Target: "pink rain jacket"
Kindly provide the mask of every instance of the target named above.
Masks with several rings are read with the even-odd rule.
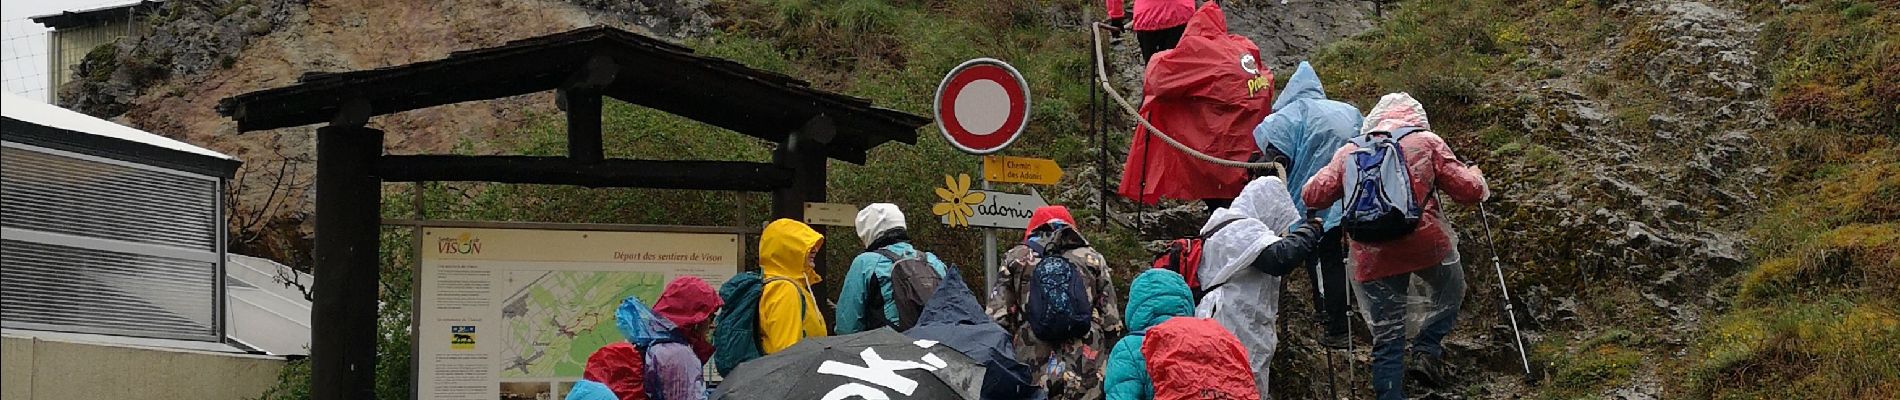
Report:
[[[1404,150],[1414,195],[1423,200],[1422,213],[1417,230],[1408,236],[1393,241],[1370,244],[1349,240],[1355,280],[1363,282],[1419,270],[1439,264],[1456,244],[1456,235],[1440,220],[1438,198],[1430,195],[1433,189],[1459,203],[1475,203],[1489,197],[1487,185],[1479,169],[1461,164],[1441,137],[1430,131],[1419,131],[1407,135],[1398,141]],[[1430,128],[1426,113],[1422,105],[1404,92],[1385,95],[1365,118],[1361,126],[1361,135],[1371,132],[1385,132],[1404,127]],[[1325,207],[1344,198],[1343,176],[1350,153],[1359,147],[1349,142],[1334,153],[1331,162],[1305,183],[1301,196],[1308,207]]]
[[[1195,9],[1195,0],[1135,0],[1134,9],[1134,17],[1130,28],[1139,31],[1155,31],[1175,27],[1185,24],[1193,14]],[[1109,19],[1116,19],[1125,17],[1124,0],[1106,0],[1105,5]]]

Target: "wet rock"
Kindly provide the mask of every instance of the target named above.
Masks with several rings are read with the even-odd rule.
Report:
[[[1672,90],[1672,96],[1694,101],[1722,98],[1743,99],[1758,98],[1761,94],[1760,86],[1755,83],[1755,50],[1748,42],[1757,28],[1736,11],[1696,1],[1667,1],[1653,3],[1638,9],[1641,13],[1659,17],[1659,22],[1652,29],[1664,45],[1643,67],[1644,76],[1658,86]]]
[[[713,17],[705,11],[711,0],[565,0],[571,3],[590,9],[602,12],[645,28],[657,35],[676,39],[701,36],[712,32]]]
[[[96,50],[111,52],[110,63],[82,64],[75,73],[76,79],[59,88],[62,106],[95,116],[106,117],[118,116],[128,110],[132,101],[151,87],[169,79],[186,85],[201,83],[209,71],[233,66],[239,52],[255,38],[272,31],[303,11],[306,0],[254,2],[231,7],[237,0],[204,2],[168,2],[153,18],[151,31],[142,36],[122,38],[114,47]]]
[[[1623,239],[1628,246],[1638,249],[1649,249],[1651,245],[1666,242],[1666,240],[1659,237],[1645,224],[1638,222],[1631,221],[1626,223],[1626,227]]]
[[[1290,74],[1297,63],[1316,51],[1322,45],[1358,34],[1371,28],[1374,17],[1369,3],[1354,1],[1304,1],[1286,2],[1269,0],[1247,2],[1243,4],[1222,4],[1226,13],[1230,31],[1252,39],[1269,67],[1278,74]]]

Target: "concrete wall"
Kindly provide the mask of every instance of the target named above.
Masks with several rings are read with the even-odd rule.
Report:
[[[37,400],[68,399],[72,400],[181,399],[238,400],[257,396],[275,382],[277,373],[285,361],[274,357],[70,342],[9,335],[0,341],[0,400]]]

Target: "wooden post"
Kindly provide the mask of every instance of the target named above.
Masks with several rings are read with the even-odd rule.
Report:
[[[382,153],[383,133],[379,130],[348,126],[330,126],[318,129],[317,143],[315,283],[311,313],[311,398],[317,400],[374,399],[378,315],[379,267],[380,179],[373,175],[374,164]]]
[[[567,117],[568,156],[580,162],[597,162],[603,159],[602,131],[602,98],[599,91],[582,89],[561,90],[560,95],[565,98],[565,109]]]
[[[804,202],[823,202],[827,200],[827,160],[825,144],[817,140],[829,141],[833,132],[825,131],[830,128],[813,127],[809,122],[806,127],[792,134],[774,153],[774,163],[783,168],[792,168],[793,182],[789,187],[773,191],[773,209],[775,218],[787,218],[802,221],[805,213]],[[823,276],[831,276],[833,280],[840,279],[833,274],[826,274],[828,262],[822,257],[817,257],[814,268]],[[820,297],[829,296],[828,280],[812,285],[812,291]],[[829,302],[819,300],[821,312],[831,326],[836,321],[830,321],[833,309]],[[825,233],[825,227],[813,226],[814,230]],[[825,118],[828,126],[829,119]]]

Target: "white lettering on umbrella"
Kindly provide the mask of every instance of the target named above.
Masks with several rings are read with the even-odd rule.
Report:
[[[922,361],[938,369],[947,367],[947,363],[933,353],[928,353],[922,359]]]
[[[872,348],[867,348],[859,354],[865,363],[864,367],[831,360],[827,360],[820,365],[816,372],[856,379],[894,390],[906,396],[912,395],[919,385],[915,380],[898,375],[897,371],[917,369],[934,371],[942,367],[911,361],[882,359]],[[851,385],[843,385],[828,393],[826,399],[831,399],[831,395],[845,389]],[[939,358],[934,364],[944,362]],[[934,353],[925,358],[934,358]]]
[[[889,396],[879,389],[858,383],[849,383],[838,387],[827,393],[821,400],[843,400],[853,398],[857,398],[865,400],[889,400]]]

